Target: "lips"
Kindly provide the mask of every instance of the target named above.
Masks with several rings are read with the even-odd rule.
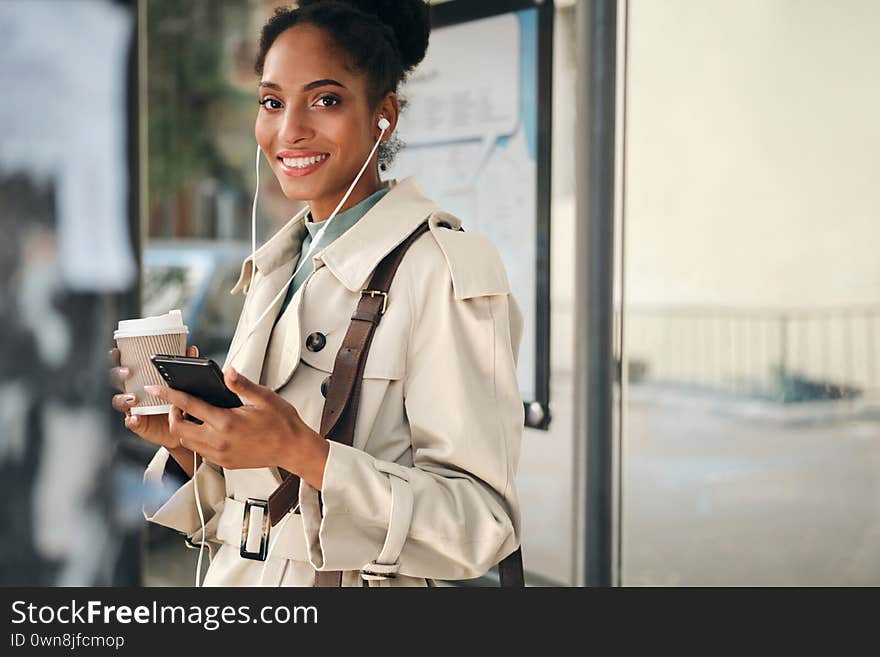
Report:
[[[277,156],[282,172],[286,175],[294,177],[299,177],[307,175],[315,171],[323,165],[331,155],[317,151],[301,151],[281,151]]]

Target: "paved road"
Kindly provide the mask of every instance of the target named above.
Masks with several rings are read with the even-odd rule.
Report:
[[[735,409],[714,403],[652,399],[652,395],[634,395],[630,403],[624,470],[623,579],[629,585],[880,585],[880,416],[863,405],[861,411],[843,401],[784,417],[769,406],[763,415],[757,407]]]

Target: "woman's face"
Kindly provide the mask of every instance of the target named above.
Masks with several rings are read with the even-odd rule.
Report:
[[[259,89],[260,105],[255,126],[256,140],[273,169],[287,199],[310,201],[316,220],[326,219],[353,181],[378,137],[378,112],[368,106],[367,75],[351,71],[346,67],[343,53],[336,48],[325,32],[313,26],[303,25],[288,29],[277,38],[267,53]],[[375,160],[364,173],[346,205],[350,206],[373,192],[379,183]]]

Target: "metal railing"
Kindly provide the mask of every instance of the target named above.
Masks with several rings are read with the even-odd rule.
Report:
[[[625,318],[625,353],[630,383],[655,382],[720,389],[733,394],[762,397],[785,402],[819,399],[852,397],[880,387],[880,306],[868,306],[802,310],[769,310],[693,306],[689,307],[627,307]],[[619,336],[621,315],[617,307],[614,318],[615,336]]]

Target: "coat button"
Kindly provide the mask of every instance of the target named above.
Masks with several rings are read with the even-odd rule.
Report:
[[[322,396],[326,398],[328,393],[330,380],[330,375],[322,381],[320,388]]]
[[[317,352],[324,348],[326,341],[326,336],[322,333],[318,332],[314,332],[307,337],[306,346],[309,351]]]

